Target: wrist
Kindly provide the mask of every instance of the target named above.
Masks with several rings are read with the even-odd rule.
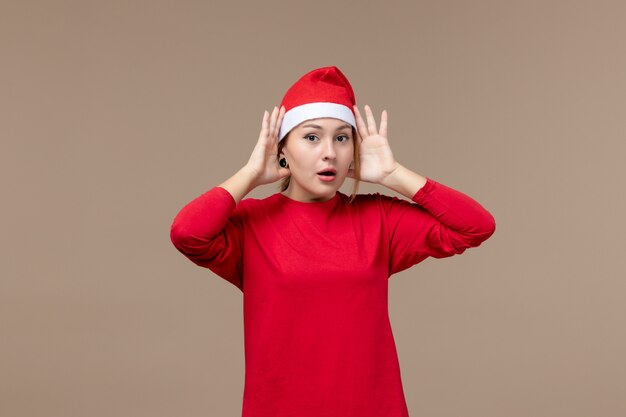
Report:
[[[244,166],[245,167],[239,169],[235,174],[221,184],[220,186],[230,192],[237,205],[250,191],[256,187],[253,174],[249,168]]]
[[[395,167],[379,181],[379,184],[391,189],[393,189],[398,182],[398,176],[401,176],[401,172],[404,168],[402,165],[395,161]]]
[[[249,186],[250,191],[255,188],[259,185],[258,180],[260,174],[253,168],[248,165],[244,165],[238,172],[237,175],[241,177],[242,181],[246,182]]]
[[[402,165],[398,164],[398,166],[394,171],[384,178],[381,184],[394,191],[410,199],[426,184],[427,178],[410,170]]]

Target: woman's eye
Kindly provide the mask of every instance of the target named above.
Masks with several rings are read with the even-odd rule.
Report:
[[[346,135],[341,135],[336,138],[339,142],[345,142],[349,140],[349,137]],[[315,141],[317,140],[317,136],[312,134],[308,135],[307,134],[304,138],[310,141]]]

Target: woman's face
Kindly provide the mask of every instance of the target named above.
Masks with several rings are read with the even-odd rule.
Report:
[[[291,130],[284,140],[288,140],[282,150],[281,155],[287,159],[291,175],[289,187],[282,193],[295,200],[305,202],[327,201],[332,198],[343,183],[347,175],[350,165],[353,160],[354,142],[351,125],[341,120],[332,118],[318,118],[305,121]],[[334,175],[322,175],[321,173],[329,170],[334,172]]]

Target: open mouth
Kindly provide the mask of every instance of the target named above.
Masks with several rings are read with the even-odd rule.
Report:
[[[333,182],[336,177],[336,172],[332,169],[327,169],[317,173],[319,179],[324,182]]]
[[[331,176],[335,176],[336,174],[336,170],[333,168],[332,167],[328,167],[318,172],[318,175],[326,176],[330,177]]]

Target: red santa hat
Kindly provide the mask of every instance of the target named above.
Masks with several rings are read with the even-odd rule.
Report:
[[[285,106],[285,112],[279,133],[279,142],[295,127],[306,120],[327,117],[339,119],[351,124],[356,130],[356,121],[353,107],[356,103],[353,89],[345,75],[335,66],[329,66],[316,69],[309,72],[303,76],[289,88],[282,100],[280,107]]]

